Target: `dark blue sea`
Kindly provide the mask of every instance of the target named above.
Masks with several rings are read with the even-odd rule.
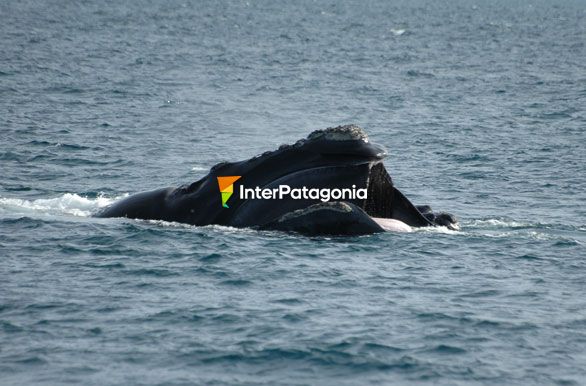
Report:
[[[0,11],[0,385],[585,385],[586,379],[586,5],[585,1],[383,1],[74,1],[3,0]],[[458,215],[462,231],[441,228],[358,237],[315,237],[214,226],[201,227],[153,221],[93,218],[90,214],[128,194],[197,181],[216,163],[246,159],[307,136],[312,130],[353,123],[364,128],[372,141],[389,149],[385,164],[397,187],[414,202]]]

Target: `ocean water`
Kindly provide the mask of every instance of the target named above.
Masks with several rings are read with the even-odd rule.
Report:
[[[74,384],[93,385],[579,385],[586,384],[586,35],[585,1],[311,1],[136,1],[122,2],[14,1],[0,3],[0,385]],[[463,224],[460,233],[438,228],[406,234],[388,233],[363,237],[314,237],[213,226],[201,228],[165,222],[91,218],[91,213],[128,194],[195,181],[219,161],[244,159],[306,136],[311,130],[355,122],[390,151],[385,163],[397,186],[414,202],[457,214]]]

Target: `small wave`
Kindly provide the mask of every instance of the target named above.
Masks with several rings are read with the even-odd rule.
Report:
[[[0,213],[28,215],[36,213],[39,214],[64,214],[83,217],[90,216],[93,212],[110,204],[126,195],[112,198],[101,196],[94,198],[89,198],[80,196],[74,193],[66,193],[59,197],[45,199],[27,200],[15,198],[0,198]]]
[[[164,277],[179,276],[178,272],[167,269],[161,268],[141,268],[139,269],[125,270],[126,274],[134,276],[145,276]]]
[[[407,74],[407,76],[416,78],[420,77],[421,78],[434,78],[435,76],[434,74],[416,70],[408,70],[406,74]]]
[[[464,354],[468,351],[463,348],[456,346],[441,344],[427,350],[429,352],[434,352],[442,354]]]
[[[71,144],[56,142],[44,141],[34,140],[27,143],[30,145],[42,147],[58,147],[63,148],[69,150],[87,150],[92,148],[82,145],[75,144]]]

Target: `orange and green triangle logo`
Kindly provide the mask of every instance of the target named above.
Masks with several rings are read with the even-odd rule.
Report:
[[[233,192],[233,186],[234,182],[235,182],[241,178],[241,176],[224,176],[220,177],[217,177],[219,188],[221,193],[222,203],[223,208],[229,208],[227,204],[228,199],[232,196]]]

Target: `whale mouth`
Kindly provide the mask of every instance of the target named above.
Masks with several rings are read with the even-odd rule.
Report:
[[[394,187],[392,180],[382,162],[377,162],[372,165],[368,174],[367,189],[367,198],[360,207],[372,218],[392,219],[400,221],[410,226],[419,227],[434,225],[433,221],[425,217],[399,190]]]
[[[450,213],[442,212],[434,212],[429,205],[415,206],[400,191],[393,186],[392,180],[381,162],[372,165],[369,174],[367,190],[367,198],[361,207],[372,219],[389,219],[398,220],[410,226],[418,227],[433,226],[442,226],[454,231],[461,230],[458,218]]]

